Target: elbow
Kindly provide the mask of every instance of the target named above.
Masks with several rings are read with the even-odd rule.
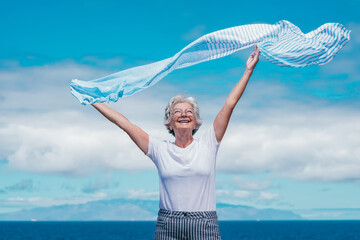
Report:
[[[232,112],[235,107],[235,106],[237,102],[238,101],[233,100],[229,100],[229,99],[225,102],[224,107],[225,109],[231,112]]]

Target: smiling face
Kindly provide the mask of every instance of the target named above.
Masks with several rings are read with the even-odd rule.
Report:
[[[176,103],[173,108],[172,114],[172,118],[169,127],[170,129],[174,130],[175,134],[175,137],[178,131],[187,131],[187,130],[191,133],[196,127],[196,123],[194,113],[194,109],[193,111],[192,105],[186,102],[181,102],[183,103]]]

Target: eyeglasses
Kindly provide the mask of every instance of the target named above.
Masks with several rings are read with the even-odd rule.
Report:
[[[184,111],[181,109],[173,109],[175,110],[171,113],[175,116],[181,116],[184,112],[185,114],[185,115],[189,116],[193,116],[194,114],[194,113],[193,109],[185,109]]]

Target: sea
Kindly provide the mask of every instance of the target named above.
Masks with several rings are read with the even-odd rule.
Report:
[[[117,239],[122,240],[140,240],[153,239],[155,228],[155,222],[149,221],[97,221],[86,222],[82,221],[76,222],[45,222],[47,221],[29,222],[4,221],[0,223],[0,240],[7,240],[74,240],[113,240]],[[360,239],[360,221],[355,221],[219,221],[221,235],[223,240],[324,240],[356,240]]]

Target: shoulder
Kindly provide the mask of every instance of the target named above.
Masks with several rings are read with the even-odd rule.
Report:
[[[164,146],[170,143],[169,142],[168,140],[163,140],[149,135],[149,146],[155,147],[156,146]]]
[[[213,124],[211,124],[204,134],[199,138],[199,142],[204,142],[206,144],[217,147],[221,144],[217,141]]]
[[[171,144],[171,142],[167,140],[163,140],[149,135],[149,141],[148,150],[148,154],[154,151],[159,151],[161,149],[166,148],[168,144]]]

